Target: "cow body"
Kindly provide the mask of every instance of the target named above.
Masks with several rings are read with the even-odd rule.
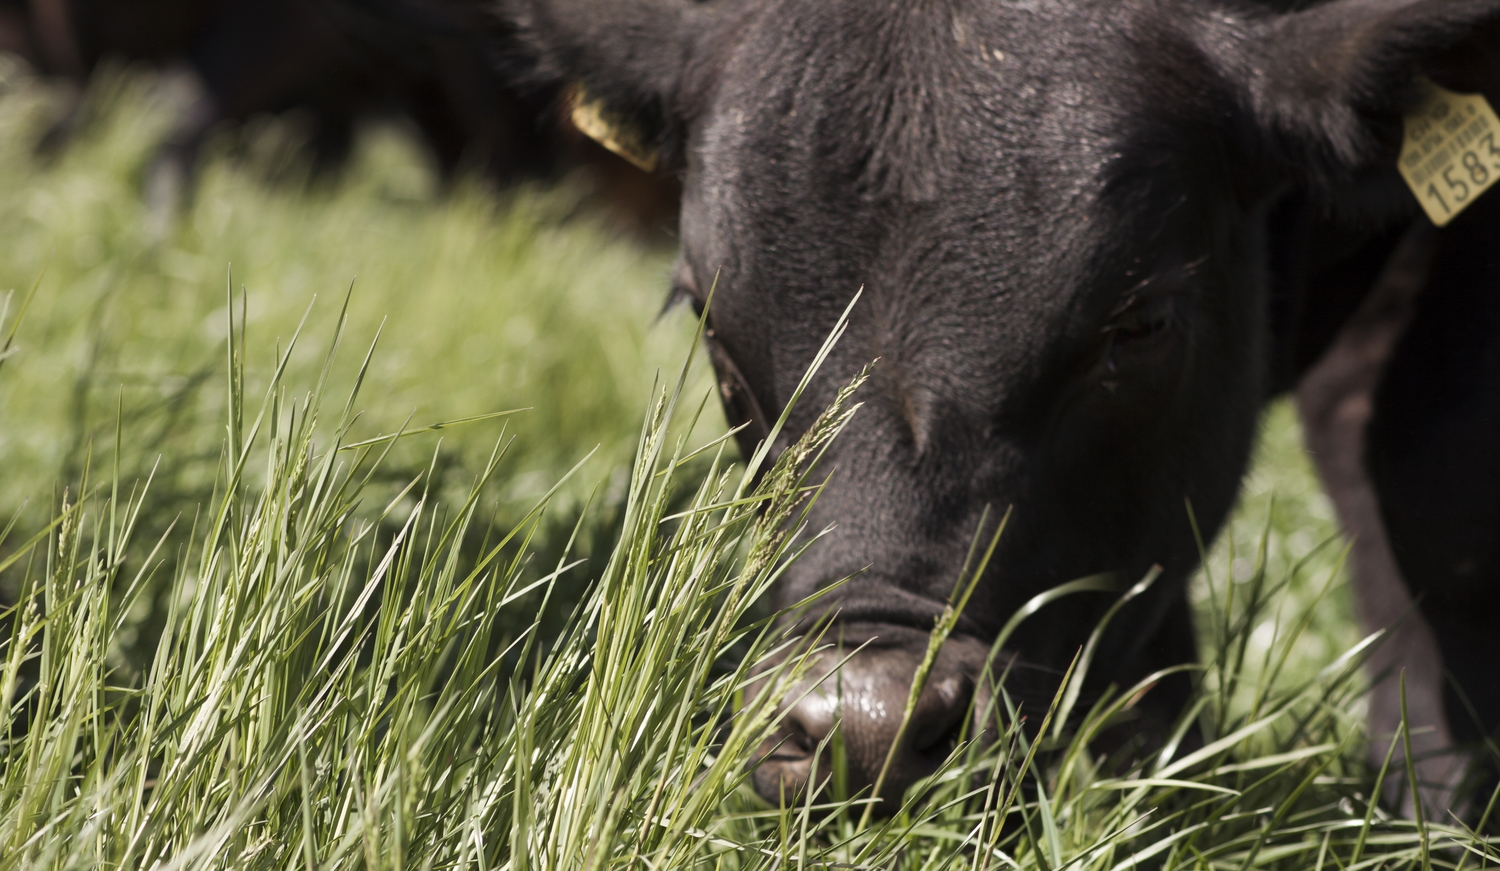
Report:
[[[478,27],[489,18],[393,14],[389,3],[361,5],[330,0],[268,0],[237,4],[222,0],[0,0],[0,50],[20,53],[41,71],[82,84],[106,57],[188,70],[201,85],[199,98],[180,117],[147,172],[147,196],[169,216],[177,194],[189,182],[201,146],[216,128],[268,114],[294,113],[302,124],[314,169],[337,167],[347,156],[359,123],[370,118],[393,117],[409,121],[444,179],[468,168],[501,185],[583,169],[594,187],[632,230],[658,231],[675,221],[677,189],[672,178],[651,178],[568,128],[556,106],[562,87],[556,83],[522,83],[525,64],[504,26]],[[43,140],[44,151],[64,144],[80,118],[77,106]]]
[[[550,96],[540,93],[531,105],[505,112],[517,98],[485,61],[479,44],[469,37],[444,46],[427,32],[405,32],[366,20],[323,0],[276,0],[252,5],[201,0],[11,0],[5,3],[25,38],[17,46],[42,71],[82,82],[105,58],[189,66],[203,83],[203,99],[176,132],[178,149],[192,151],[215,123],[295,109],[304,112],[315,159],[324,164],[336,162],[347,150],[356,120],[373,112],[412,113],[443,169],[451,171],[468,148],[476,162],[492,161],[502,178],[536,171],[551,149],[531,130]],[[468,77],[468,90],[484,96],[463,105],[458,99]],[[498,139],[479,127],[497,122],[502,131]]]
[[[748,448],[764,435],[837,317],[863,287],[847,333],[790,419],[782,444],[804,430],[841,385],[878,358],[859,413],[822,463],[827,483],[808,524],[833,531],[789,569],[773,595],[781,606],[849,577],[828,599],[846,643],[871,642],[843,668],[841,712],[815,693],[793,707],[756,783],[768,798],[803,785],[815,746],[842,716],[855,783],[872,784],[890,749],[916,660],[983,521],[1010,509],[1011,522],[921,700],[918,722],[895,752],[883,799],[933,770],[960,726],[990,639],[1021,603],[1065,581],[1104,572],[1130,582],[1161,565],[1162,576],[1109,625],[1088,690],[1126,686],[1196,655],[1184,587],[1199,555],[1191,518],[1210,536],[1232,509],[1264,402],[1295,385],[1328,354],[1344,360],[1304,395],[1315,442],[1336,453],[1319,464],[1364,540],[1384,544],[1356,555],[1360,574],[1404,579],[1405,588],[1370,584],[1369,620],[1404,614],[1414,591],[1432,631],[1397,656],[1427,657],[1424,722],[1444,721],[1436,735],[1475,740],[1500,725],[1499,649],[1485,632],[1500,601],[1500,477],[1495,470],[1500,437],[1496,254],[1500,194],[1415,245],[1399,270],[1388,261],[1420,213],[1394,171],[1403,113],[1415,103],[1417,74],[1498,98],[1496,0],[1334,0],[1306,8],[1209,0],[707,0],[513,0],[506,7],[543,59],[545,74],[578,82],[683,176],[679,292],[702,304],[715,285],[708,340],[728,413]],[[1114,596],[1075,596],[1030,618],[1005,650],[1023,706],[1040,708]],[[1137,708],[1150,734],[1170,724],[1191,686],[1181,672],[1160,682]],[[1474,704],[1476,722],[1430,666],[1435,647]],[[1388,328],[1373,344],[1345,331],[1351,322]],[[1390,731],[1389,706],[1377,699],[1375,731]],[[1368,301],[1405,298],[1395,316]]]

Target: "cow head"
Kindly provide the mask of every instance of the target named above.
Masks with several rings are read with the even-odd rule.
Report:
[[[833,323],[862,287],[848,331],[782,436],[793,439],[861,366],[879,358],[858,414],[821,465],[829,480],[810,521],[834,530],[790,569],[776,591],[778,605],[796,601],[832,581],[853,577],[829,599],[846,642],[872,642],[843,667],[836,711],[829,690],[802,695],[756,782],[769,798],[805,779],[813,748],[842,717],[853,783],[871,783],[889,751],[914,669],[986,510],[1013,518],[925,692],[886,782],[887,799],[936,767],[965,716],[989,642],[1012,611],[1038,593],[1076,577],[1109,571],[1132,581],[1161,564],[1162,580],[1114,619],[1092,680],[1126,684],[1194,652],[1182,619],[1182,587],[1198,555],[1186,500],[1206,536],[1222,523],[1236,495],[1266,390],[1268,213],[1285,190],[1311,191],[1336,219],[1376,222],[1415,213],[1394,171],[1401,120],[1420,70],[1434,74],[1500,12],[1500,0],[1336,0],[1293,13],[1221,0],[514,0],[513,9],[554,75],[579,82],[601,110],[685,183],[676,291],[700,304],[717,282],[707,338],[729,416],[749,449],[765,434]],[[1067,666],[1110,598],[1046,608],[1014,636],[1006,655],[1014,671],[1053,676]]]

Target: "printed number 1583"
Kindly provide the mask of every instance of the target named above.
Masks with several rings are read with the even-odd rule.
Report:
[[[1453,210],[1445,193],[1452,198],[1453,204],[1462,205],[1468,201],[1475,190],[1482,189],[1500,172],[1500,149],[1497,145],[1494,133],[1489,133],[1480,138],[1478,150],[1467,150],[1463,152],[1460,165],[1451,165],[1445,168],[1441,177],[1446,189],[1440,189],[1436,181],[1430,184],[1427,193],[1440,204],[1446,213],[1452,214]],[[1482,157],[1481,152],[1488,157],[1489,163]]]

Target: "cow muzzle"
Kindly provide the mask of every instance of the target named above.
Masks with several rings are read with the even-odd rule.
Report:
[[[761,761],[753,776],[758,793],[773,804],[805,800],[809,786],[818,787],[818,804],[850,797],[868,797],[879,781],[877,814],[891,814],[900,808],[902,797],[911,785],[937,772],[961,739],[993,740],[993,730],[983,728],[986,712],[993,723],[991,692],[980,684],[989,646],[969,637],[949,637],[939,651],[904,729],[902,724],[914,679],[927,649],[930,635],[907,627],[863,627],[864,646],[844,642],[812,655],[806,676],[790,685],[777,712],[785,714],[778,728],[760,748]]]

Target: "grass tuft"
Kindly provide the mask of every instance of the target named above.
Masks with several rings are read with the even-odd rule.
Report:
[[[87,468],[46,529],[5,559],[21,590],[0,643],[0,868],[598,868],[613,867],[1022,869],[1440,867],[1465,853],[1500,862],[1478,835],[1434,820],[1399,821],[1368,800],[1380,787],[1364,766],[1360,726],[1348,713],[1370,637],[1304,681],[1264,667],[1248,707],[1234,704],[1248,642],[1277,585],[1257,573],[1223,616],[1196,700],[1161,753],[1121,768],[1088,744],[1105,727],[1122,722],[1155,678],[1105,696],[1079,718],[1069,717],[1092,656],[1081,653],[1035,732],[1000,686],[999,742],[967,741],[887,819],[873,819],[865,795],[831,796],[832,776],[794,805],[769,808],[747,786],[757,749],[776,725],[778,698],[809,669],[810,656],[783,657],[766,680],[752,670],[788,643],[757,603],[787,562],[812,543],[800,520],[816,493],[806,474],[853,413],[858,379],[770,469],[730,464],[727,435],[707,446],[707,475],[682,478],[689,441],[672,433],[688,374],[657,392],[635,452],[622,529],[604,571],[555,639],[542,638],[538,616],[517,635],[505,635],[506,617],[534,586],[550,591],[570,569],[566,556],[537,581],[522,571],[549,499],[474,557],[463,546],[487,488],[507,461],[503,437],[462,501],[445,507],[421,475],[375,519],[360,512],[361,497],[396,439],[350,439],[372,354],[366,351],[345,397],[330,395],[349,316],[340,314],[313,387],[299,393],[285,379],[297,335],[254,405],[245,383],[243,301],[228,306],[227,431],[213,502],[163,533],[142,561],[129,558],[148,489]],[[166,565],[169,618],[145,670],[121,665],[123,617]],[[1266,661],[1285,659],[1301,628],[1274,640]],[[973,581],[955,587],[955,618]],[[1088,578],[1042,598],[1098,585]],[[683,508],[673,491],[691,487]]]

